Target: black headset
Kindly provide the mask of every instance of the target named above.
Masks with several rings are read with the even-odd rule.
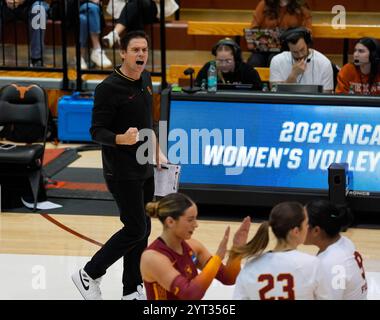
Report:
[[[299,27],[295,28],[290,28],[283,32],[280,37],[282,51],[290,51],[289,48],[288,43],[298,38],[298,39],[303,38],[305,42],[309,48],[313,46],[313,41],[311,33],[308,29],[302,27]]]
[[[242,54],[240,46],[232,39],[230,38],[226,38],[219,40],[214,46],[211,52],[215,57],[217,52],[217,51],[220,46],[227,46],[231,48],[233,52],[234,60],[235,58],[235,63],[242,62]]]

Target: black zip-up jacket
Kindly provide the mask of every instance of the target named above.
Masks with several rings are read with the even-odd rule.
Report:
[[[90,131],[93,140],[102,145],[102,153],[103,169],[105,178],[113,180],[144,179],[151,177],[153,174],[153,166],[150,164],[138,164],[136,157],[136,152],[138,147],[145,142],[139,142],[133,145],[116,145],[115,139],[117,134],[123,134],[131,127],[135,127],[139,130],[147,128],[152,129],[153,122],[152,117],[152,93],[153,91],[151,79],[149,72],[144,71],[139,80],[134,80],[122,74],[119,68],[116,68],[112,74],[96,87],[94,99],[94,107],[92,115],[92,124]]]

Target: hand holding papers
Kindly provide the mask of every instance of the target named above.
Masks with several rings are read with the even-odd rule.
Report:
[[[157,169],[157,167],[154,168],[155,182],[155,196],[160,196],[162,197],[168,194],[177,192],[179,184],[179,179],[181,167],[180,165],[169,164],[161,164],[161,170]]]

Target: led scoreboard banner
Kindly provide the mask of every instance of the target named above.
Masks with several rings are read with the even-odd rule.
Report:
[[[328,169],[331,163],[345,163],[351,177],[349,187],[351,191],[348,201],[352,207],[365,205],[368,210],[373,211],[380,207],[380,107],[380,98],[367,96],[325,95],[300,95],[219,91],[215,94],[200,92],[195,94],[175,93],[163,92],[161,111],[161,128],[167,135],[167,149],[169,162],[182,164],[180,189],[194,197],[198,202],[255,205],[270,205],[285,200],[307,201],[317,197],[322,198],[328,196]]]

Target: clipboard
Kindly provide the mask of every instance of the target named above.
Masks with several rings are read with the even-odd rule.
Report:
[[[155,189],[155,196],[163,197],[170,193],[174,193],[178,192],[179,182],[181,167],[180,165],[170,164],[161,164],[161,170],[158,170],[156,166],[154,167]]]

